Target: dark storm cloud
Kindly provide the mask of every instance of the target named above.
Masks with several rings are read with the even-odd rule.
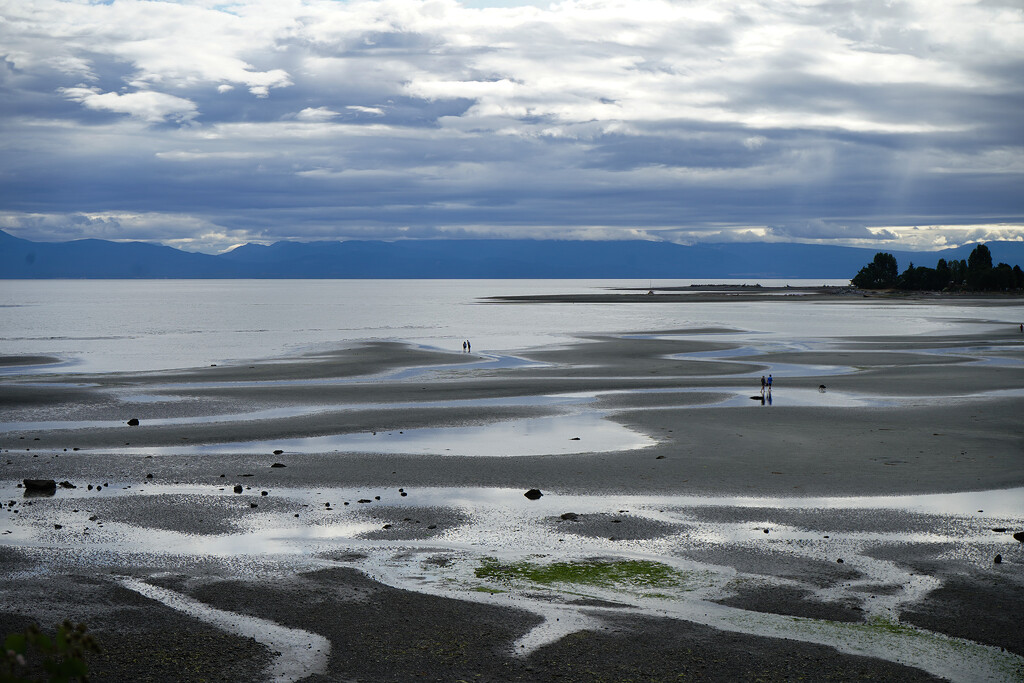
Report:
[[[1022,237],[1024,24],[1020,8],[1006,3],[860,2],[782,3],[570,1],[550,8],[470,9],[450,0],[274,3],[246,0],[223,7],[203,1],[96,4],[42,0],[29,5],[2,0],[0,84],[0,228],[35,240],[86,237],[146,239],[214,252],[245,240],[494,236],[700,240],[762,239],[939,246],[968,238]]]

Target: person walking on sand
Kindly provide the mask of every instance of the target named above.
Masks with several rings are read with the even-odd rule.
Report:
[[[773,375],[769,374],[766,381],[768,391],[770,394],[772,386],[773,382],[772,376]]]
[[[765,376],[761,376],[761,391],[762,395],[765,391],[766,385],[766,380]]]
[[[471,344],[469,340],[467,340],[466,343],[466,347],[468,352],[471,352]]]
[[[467,346],[468,342],[467,341],[463,341],[462,346],[464,354],[466,351],[467,353]]]

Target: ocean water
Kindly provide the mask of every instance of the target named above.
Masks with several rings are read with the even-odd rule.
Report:
[[[139,371],[204,366],[215,363],[278,357],[347,345],[364,340],[394,340],[458,351],[464,339],[471,340],[474,352],[514,354],[517,350],[568,343],[575,335],[710,327],[734,329],[763,344],[775,339],[807,339],[878,334],[928,334],[973,326],[967,321],[993,317],[999,322],[1024,318],[1024,307],[979,308],[956,305],[896,305],[889,303],[811,303],[794,296],[780,302],[667,303],[663,304],[496,304],[483,301],[484,297],[500,295],[601,292],[610,288],[684,286],[697,281],[521,280],[75,280],[0,281],[0,355],[39,354],[62,358],[61,372]],[[760,284],[845,285],[847,281],[765,281]],[[32,372],[32,368],[7,368],[5,374]]]

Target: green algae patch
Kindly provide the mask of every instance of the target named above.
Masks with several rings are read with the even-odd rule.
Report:
[[[526,582],[543,585],[560,583],[604,587],[623,586],[649,588],[683,587],[687,574],[662,563],[643,560],[590,560],[541,564],[525,561],[505,564],[493,558],[482,558],[480,567],[475,570],[476,578],[504,582]]]

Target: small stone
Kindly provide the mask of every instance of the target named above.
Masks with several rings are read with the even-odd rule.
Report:
[[[574,521],[578,519],[579,515],[573,512],[567,512],[560,516],[561,519],[567,521]]]
[[[60,524],[56,524],[55,522],[54,527],[54,529],[62,529],[62,525]]]
[[[573,437],[569,439],[573,441],[577,441],[581,440],[580,437]]]
[[[1020,532],[1017,532],[1013,534],[1013,538],[1019,542],[1024,543],[1024,531]]]
[[[264,497],[269,495],[269,492],[267,491],[261,491],[261,496],[265,496]]]
[[[662,455],[660,455],[655,458],[657,459],[665,459],[666,456]]]
[[[1002,562],[1002,558],[1001,554],[996,554],[994,558],[994,564],[1001,564]]]
[[[97,521],[98,517],[97,515],[92,515],[87,519],[90,521]]]
[[[284,451],[280,449],[277,449],[273,451],[274,456],[275,455],[278,455],[283,454]]]
[[[407,492],[402,491],[401,493],[400,491],[400,496],[402,497],[406,497],[408,495]]]
[[[127,421],[128,426],[138,426],[140,423],[138,419],[136,418],[132,418]]]
[[[146,476],[146,479],[153,479],[153,475],[152,473],[148,473]]]
[[[524,496],[531,500],[536,500],[543,496],[542,492],[538,489],[530,489],[524,493]]]
[[[285,468],[286,466],[287,465],[277,462],[275,462],[269,467],[274,468]]]
[[[392,528],[392,525],[390,524],[384,524],[383,527],[383,529],[388,529]]]
[[[837,563],[842,564],[844,563],[844,560],[842,558],[838,558],[840,559],[837,559]]]
[[[70,489],[76,489],[77,487],[69,481],[66,480],[61,482],[60,481],[59,485],[61,488]]]
[[[427,529],[436,529],[437,527],[436,523],[431,525],[428,525]]]
[[[235,484],[233,488],[234,493],[239,494],[243,493],[243,486],[239,484]]]
[[[357,502],[363,504],[370,503],[373,502],[369,499],[359,499]]]

